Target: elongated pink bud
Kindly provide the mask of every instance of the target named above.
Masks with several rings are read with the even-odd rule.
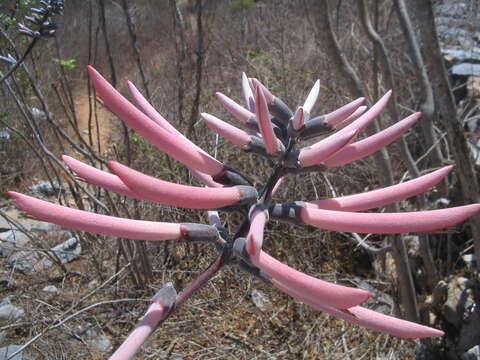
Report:
[[[246,249],[249,255],[256,255],[261,249],[263,244],[264,228],[265,224],[268,219],[268,213],[266,210],[258,209],[252,213],[251,218],[251,223],[249,232],[247,236],[247,244]]]
[[[201,116],[209,127],[211,129],[235,145],[240,146],[247,146],[250,142],[250,135],[244,131],[233,126],[211,115],[206,113],[202,113]]]
[[[77,230],[91,232],[99,234],[138,240],[148,240],[152,241],[163,240],[178,240],[182,238],[181,224],[125,219],[78,210],[54,204],[15,192],[6,193],[13,198],[21,209],[32,216],[40,220],[50,222],[58,225]]]
[[[260,131],[268,154],[273,155],[278,155],[280,148],[278,142],[279,141],[276,137],[270,120],[268,108],[266,100],[264,95],[260,87],[257,87],[255,92],[256,114],[257,119]]]
[[[177,295],[176,291],[170,283],[168,283],[156,294],[152,300],[152,304],[150,305],[142,319],[122,344],[108,360],[129,360],[133,358],[151,333],[155,331],[159,323],[168,313],[173,307],[175,303]]]
[[[334,126],[344,121],[352,114],[362,105],[366,98],[361,97],[339,108],[332,112],[325,115],[325,121],[329,124]]]
[[[215,95],[217,99],[226,109],[229,112],[238,120],[247,125],[248,123],[255,122],[255,114],[249,111],[225,95],[219,92],[218,91]]]
[[[190,142],[184,138],[179,136],[172,136],[172,133],[166,130],[153,121],[128,101],[115,89],[91,66],[86,66],[91,80],[98,94],[104,102],[107,108],[111,111],[138,133],[151,143],[174,158],[190,167],[211,175],[218,175],[224,172],[224,168],[223,164],[202,152],[201,152]]]
[[[294,130],[299,131],[304,125],[305,120],[305,116],[303,107],[299,107],[296,111],[292,120],[292,123]]]
[[[190,173],[197,179],[202,183],[208,187],[223,187],[224,185],[213,180],[211,176],[193,169],[189,168]]]
[[[305,208],[299,208],[300,219],[303,223],[328,230],[344,232],[369,233],[382,234],[395,234],[415,232],[429,232],[450,227],[459,223],[480,212],[480,204],[469,205],[437,210],[413,212],[393,213],[368,213],[350,212]]]
[[[453,166],[447,166],[431,173],[403,183],[364,193],[329,199],[313,201],[304,203],[305,206],[315,208],[327,210],[350,211],[363,211],[378,207],[385,206],[398,201],[424,193],[429,189],[435,186],[445,177],[446,177],[453,168]]]
[[[347,146],[325,161],[324,165],[330,168],[333,167],[342,165],[360,159],[373,153],[390,144],[410,128],[420,117],[422,113],[415,113],[387,128],[371,136]],[[357,123],[358,120],[344,129],[342,131]]]
[[[323,303],[341,309],[345,309],[359,304],[365,301],[370,297],[370,293],[364,290],[347,287],[330,283],[305,274],[294,269],[280,262],[261,250],[254,255],[250,257],[251,263],[271,277],[281,282],[303,295],[316,298]]]
[[[335,126],[336,130],[340,130],[347,126],[356,120],[366,111],[368,107],[366,106],[360,106],[356,111],[349,116],[343,121]]]
[[[356,120],[349,125],[337,132],[337,134],[344,133],[348,132],[354,129],[358,129],[360,132],[374,120],[386,106],[391,96],[392,91],[390,90],[367,111]]]
[[[153,107],[130,81],[128,81],[129,90],[136,103],[145,114],[163,128],[171,133],[180,137],[193,146],[198,151],[206,156],[216,162],[214,158],[188,139],[172,125],[160,114]]]
[[[242,72],[242,87],[244,98],[245,98],[245,102],[250,112],[255,112],[254,101],[254,96],[247,77],[245,73],[246,72]]]
[[[304,110],[308,113],[311,114],[316,101],[317,101],[320,91],[320,80],[317,80],[309,93],[305,102],[303,106]]]
[[[284,177],[280,177],[274,186],[273,190],[272,191],[272,195],[274,195],[278,190],[282,184],[284,179]]]
[[[129,91],[138,107],[151,119],[163,128],[167,130],[173,134],[178,134],[184,136],[172,125],[159,113],[157,111],[145,98],[141,93],[134,85],[131,81],[127,81]]]
[[[273,105],[276,97],[269,91],[267,87],[262,84],[259,80],[255,78],[250,78],[252,79],[252,83],[254,88],[253,92],[255,93],[255,89],[260,88],[260,89],[264,96],[267,104],[269,105]]]
[[[194,209],[206,209],[221,208],[227,206],[243,203],[250,203],[256,200],[257,194],[254,188],[248,186],[220,187],[213,188],[197,187],[182,185],[164,181],[148,176],[116,162],[110,161],[108,165],[111,171],[117,175],[137,196],[137,198],[143,198],[163,204],[168,205]]]
[[[316,310],[321,311],[354,324],[362,326],[370,329],[402,338],[411,339],[422,338],[445,335],[442,331],[418,324],[389,316],[358,306],[353,307],[342,311],[333,307],[324,304],[321,300],[304,296],[297,291],[274,279],[272,283],[282,291],[312,307]]]
[[[311,147],[307,148],[301,149],[298,156],[299,163],[301,167],[305,167],[312,166],[318,164],[331,156],[346,146],[358,133],[357,129],[343,134],[334,134],[317,143]]]
[[[70,170],[90,184],[96,185],[119,194],[135,198],[137,195],[127,187],[119,177],[115,175],[98,169],[66,155],[62,155],[62,159]]]

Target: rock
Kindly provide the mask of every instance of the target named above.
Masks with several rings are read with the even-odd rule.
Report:
[[[55,286],[53,285],[49,285],[45,287],[41,290],[44,292],[51,293],[56,293],[58,292],[58,288]]]
[[[20,251],[9,256],[8,262],[9,266],[20,272],[28,272],[32,270],[40,271],[53,265],[54,261],[49,257],[38,252],[28,251]],[[53,252],[57,259],[63,264],[71,262],[81,254],[81,243],[74,237],[73,237],[60,244],[50,249],[50,252]]]
[[[467,351],[468,352],[463,353],[462,358],[464,360],[480,360],[480,346],[478,345],[475,346]]]
[[[463,315],[466,309],[473,304],[472,290],[467,288],[469,282],[467,278],[461,277],[456,278],[454,277],[448,281],[448,291],[447,300],[442,307],[442,312],[448,322],[458,329],[462,328],[463,319]]]
[[[480,76],[480,64],[478,63],[477,63],[464,62],[453,65],[450,69],[450,71],[452,75],[463,76]]]
[[[51,182],[47,181],[44,181],[30,186],[29,185],[28,189],[33,192],[47,196],[52,196],[57,195],[61,192],[63,191],[62,186],[55,181]]]
[[[5,347],[0,348],[0,359],[5,359],[9,358],[10,355],[14,353],[22,347],[19,345],[10,345]],[[30,360],[30,357],[27,356],[21,352],[14,356],[15,357],[10,358],[10,360]]]
[[[92,325],[87,323],[85,326],[79,326],[76,328],[74,333],[76,337],[80,339],[87,344],[97,350],[104,353],[112,351],[112,344],[108,338],[92,329]]]
[[[25,233],[18,230],[11,230],[4,232],[0,232],[0,256],[8,256],[16,248],[23,247],[30,241],[29,237]]]
[[[467,268],[471,270],[476,268],[476,258],[474,254],[467,254],[462,256],[462,260],[466,263]]]
[[[73,237],[60,244],[50,249],[53,253],[54,252],[59,261],[63,264],[69,263],[78,257],[81,253],[81,245],[77,238]],[[49,258],[44,257],[39,263],[35,264],[35,270],[40,270],[52,266],[54,262]]]
[[[266,297],[266,295],[259,291],[255,289],[253,289],[250,294],[252,301],[257,308],[264,312],[270,310],[272,305],[271,304],[270,300]]]
[[[36,121],[45,120],[46,120],[47,117],[45,112],[35,107],[32,107],[31,110],[32,115],[35,119]]]
[[[471,305],[466,308],[463,314],[462,324],[460,333],[458,339],[458,343],[457,348],[462,352],[466,351],[469,352],[476,345],[480,344],[480,329],[479,325],[480,321],[480,304],[476,303],[472,303]],[[467,289],[468,295],[467,295],[473,302],[473,293],[472,289]],[[473,359],[480,359],[480,357],[476,357]],[[472,355],[474,352],[472,350]]]
[[[0,301],[0,323],[2,322],[9,323],[13,322],[23,317],[25,313],[23,309],[20,308],[13,305],[9,297],[6,297]]]

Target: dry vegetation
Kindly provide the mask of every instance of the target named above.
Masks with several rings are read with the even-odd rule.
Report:
[[[177,127],[190,134],[190,138],[218,159],[250,176],[259,185],[267,178],[265,160],[243,153],[212,134],[199,119],[199,111],[208,112],[226,120],[232,119],[212,97],[216,90],[241,101],[240,72],[257,77],[292,108],[301,103],[317,77],[322,81],[321,97],[315,109],[323,114],[353,99],[348,80],[325,44],[325,34],[317,33],[315,24],[321,18],[307,1],[203,1],[202,28],[199,34],[197,1],[140,1],[128,1],[142,67],[153,105]],[[136,202],[74,181],[52,160],[64,152],[102,168],[106,159],[117,159],[140,171],[165,180],[198,185],[181,166],[131,132],[126,139],[122,126],[94,97],[83,67],[90,63],[108,77],[113,75],[109,55],[113,60],[117,89],[126,94],[126,80],[131,80],[145,93],[121,1],[67,1],[64,16],[58,18],[59,29],[56,38],[40,42],[26,63],[33,82],[39,87],[52,118],[39,120],[39,131],[51,156],[42,151],[5,85],[1,86],[2,100],[0,111],[3,120],[26,137],[15,137],[0,161],[0,188],[26,191],[27,186],[50,177],[63,183],[67,191],[49,200],[103,212],[80,187],[84,187],[108,206],[112,214],[152,220],[207,222],[205,213]],[[102,358],[106,357],[74,335],[76,327],[88,323],[117,347],[145,310],[147,299],[168,280],[179,290],[214,259],[214,249],[206,245],[147,244],[79,233],[83,254],[71,263],[25,274],[8,269],[5,257],[0,260],[0,278],[8,278],[12,284],[0,288],[2,297],[8,296],[26,312],[20,323],[4,326],[9,343],[21,344],[41,334],[26,352],[36,359]],[[314,311],[230,266],[183,306],[149,339],[138,359],[412,359],[420,343],[404,341],[356,327]],[[385,259],[379,259],[353,243],[347,235],[270,222],[266,235],[266,248],[275,257],[308,274],[349,285],[361,278],[398,301],[397,282],[385,270]],[[414,67],[408,57],[408,46],[390,1],[368,1],[373,19],[388,49],[392,65],[399,112],[402,118],[418,108],[422,93]],[[357,7],[341,1],[332,10],[333,27],[344,53],[359,75],[370,103],[388,89],[371,42],[362,27]],[[339,194],[352,194],[379,187],[380,182],[377,167],[371,157],[325,175]],[[457,255],[471,244],[467,224],[457,233],[436,235],[432,245],[440,278],[466,272]],[[331,188],[321,173],[287,178],[277,196],[279,200],[305,200],[331,196]],[[8,82],[26,107],[43,107],[22,68]],[[389,147],[394,180],[409,176],[397,143]],[[419,159],[427,150],[419,126],[405,138],[415,159]],[[452,160],[441,122],[435,122],[439,143],[447,162]],[[429,200],[448,195],[453,205],[464,200],[454,186],[447,193],[429,192]],[[260,290],[271,303],[263,310],[253,304],[251,297],[252,290]],[[415,279],[420,304],[432,292],[419,277]],[[417,162],[422,174],[438,166],[430,155]],[[241,219],[230,213],[223,218],[233,230]],[[73,69],[60,65],[52,59],[76,60]],[[40,290],[54,283],[60,292],[47,295]],[[382,128],[393,122],[387,112],[379,120]],[[3,12],[13,11],[14,0],[0,4]],[[440,339],[424,343],[440,350],[445,345]],[[58,238],[44,237],[42,246],[58,244]],[[379,236],[368,239],[374,245],[382,245],[385,239]],[[107,38],[101,23],[102,3],[105,11]],[[21,50],[21,37],[6,29]],[[414,202],[404,202],[403,209],[415,209]],[[381,310],[398,313],[398,306]],[[202,78],[198,84],[199,55]],[[64,137],[49,121],[65,131]],[[39,246],[29,244],[29,250],[37,251]],[[198,35],[203,39],[199,50]],[[5,196],[0,205],[8,204]],[[434,326],[443,326],[440,319]]]

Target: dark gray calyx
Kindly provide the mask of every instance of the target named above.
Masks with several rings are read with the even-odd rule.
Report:
[[[284,165],[290,169],[296,169],[300,167],[300,165],[298,159],[300,152],[300,150],[296,150],[289,153],[284,160]]]
[[[286,126],[289,120],[293,115],[293,113],[291,109],[280,99],[276,97],[275,96],[273,104],[268,105],[269,112],[283,123],[284,126]]]
[[[252,185],[252,182],[248,180],[245,176],[239,173],[239,172],[232,168],[225,166],[225,169],[222,174],[213,177],[213,180],[220,183],[228,186],[235,185],[245,185],[249,186]]]
[[[181,224],[183,235],[183,239],[194,242],[215,242],[219,238],[219,234],[216,228],[212,226],[204,224],[188,223],[183,223]]]
[[[152,297],[151,301],[159,303],[164,306],[170,309],[174,306],[176,300],[177,294],[177,293],[171,282],[170,282],[166,284]]]
[[[247,204],[251,204],[257,201],[258,197],[258,195],[257,191],[254,187],[250,186],[245,186],[242,185],[235,187],[239,190],[240,194],[240,199],[239,203],[236,204],[240,205]]]
[[[328,134],[334,130],[333,126],[325,122],[325,116],[321,115],[323,116],[318,116],[306,122],[303,129],[299,132],[299,137],[306,140],[318,136]]]
[[[245,238],[237,238],[234,243],[232,249],[234,254],[241,259],[242,259],[248,262],[249,260],[249,255],[246,249],[246,245],[247,241]]]
[[[252,135],[250,138],[251,142],[245,147],[245,151],[255,153],[265,157],[269,158],[273,157],[271,155],[267,153],[263,140],[261,138]],[[279,143],[280,149],[278,156],[284,154],[285,150],[283,143]]]
[[[269,207],[269,214],[271,218],[282,221],[298,225],[302,224],[300,217],[299,211],[302,206],[302,202],[295,202],[291,203],[274,204]]]
[[[265,283],[270,285],[270,281],[271,277],[266,274],[258,268],[253,266],[247,262],[243,260],[240,260],[238,264],[241,269],[264,282]]]

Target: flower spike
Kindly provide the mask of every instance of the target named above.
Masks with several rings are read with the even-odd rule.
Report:
[[[308,95],[303,107],[306,112],[310,114],[312,113],[312,110],[319,95],[320,91],[320,80],[317,80]]]
[[[166,205],[195,209],[209,209],[220,208],[233,205],[256,202],[257,192],[253,187],[247,186],[221,187],[210,188],[189,186],[172,183],[154,178],[146,175],[114,161],[109,161],[108,165],[111,171],[117,175],[137,196],[135,197],[149,201],[154,201]]]
[[[324,229],[334,231],[364,233],[387,234],[397,234],[415,232],[430,232],[446,228],[451,227],[475,215],[480,212],[480,204],[468,205],[444,209],[436,210],[414,212],[392,213],[369,213],[351,212],[327,210],[300,207],[299,218],[303,223]]]
[[[423,176],[406,182],[381,189],[363,193],[341,197],[307,202],[303,204],[308,207],[327,210],[346,211],[363,211],[378,207],[382,207],[407,198],[412,197],[425,192],[436,185],[452,171],[454,165],[450,165]]]
[[[106,107],[137,132],[154,145],[174,158],[188,166],[210,175],[219,175],[223,173],[225,169],[222,163],[203,152],[198,151],[191,142],[179,136],[172,136],[172,133],[166,130],[155,122],[150,119],[127,100],[114,88],[91,66],[86,66],[91,80],[98,94],[104,102]]]
[[[415,113],[387,128],[381,131],[376,134],[354,143],[348,145],[343,149],[324,162],[324,165],[330,168],[342,165],[359,159],[368,156],[393,142],[411,127],[421,117],[421,113]],[[361,119],[359,119],[336,134],[339,134],[357,123]]]

